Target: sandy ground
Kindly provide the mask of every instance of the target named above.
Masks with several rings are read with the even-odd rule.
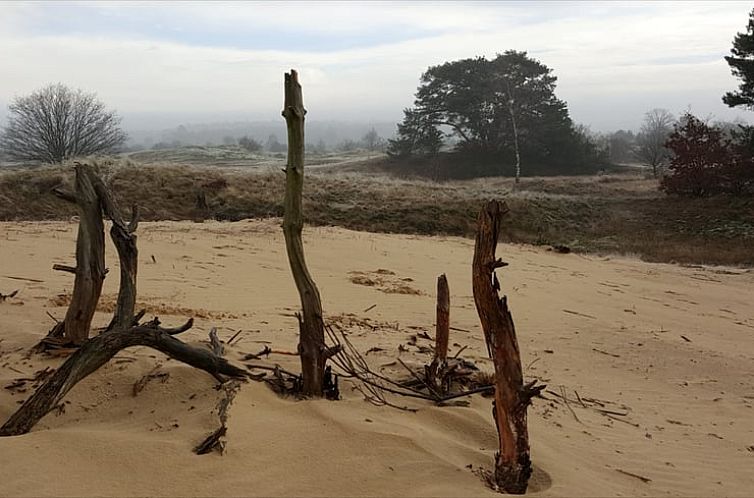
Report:
[[[754,484],[754,272],[720,268],[696,268],[644,263],[628,259],[555,254],[536,247],[502,245],[497,252],[511,265],[499,272],[516,321],[526,376],[542,379],[551,390],[529,410],[532,456],[536,467],[529,491],[535,494],[585,496],[662,495],[751,495]],[[220,396],[211,377],[144,347],[124,351],[68,394],[64,414],[50,414],[28,435],[0,439],[0,496],[125,495],[492,495],[479,478],[476,470],[491,467],[497,442],[489,398],[471,396],[469,406],[436,407],[424,402],[390,398],[419,410],[416,414],[368,403],[344,382],[342,402],[281,400],[261,383],[245,383],[231,408],[226,453],[197,456],[190,449],[216,427],[215,405]],[[225,341],[241,329],[240,341],[227,353],[234,360],[269,343],[275,350],[295,350],[298,298],[288,268],[281,231],[274,221],[233,223],[147,222],[139,226],[140,267],[139,300],[170,326],[192,315],[198,320],[184,340],[201,343],[212,325]],[[321,291],[326,316],[348,330],[359,349],[384,348],[367,356],[376,368],[392,362],[413,333],[433,332],[435,278],[445,271],[451,290],[451,326],[451,354],[468,345],[462,356],[490,371],[472,298],[470,276],[472,240],[369,234],[331,228],[309,228],[304,232],[308,262]],[[26,354],[53,324],[45,312],[62,319],[73,276],[51,270],[52,263],[74,263],[75,223],[0,223],[0,293],[20,289],[19,295],[0,304],[0,384],[4,387],[62,360]],[[108,247],[109,273],[95,326],[106,325],[117,289],[117,257]],[[0,420],[5,420],[31,391],[0,389]],[[427,363],[429,355],[410,345],[400,358],[412,365]],[[150,372],[170,374],[152,381],[135,397],[132,385]],[[298,370],[296,357],[274,354],[270,360]],[[405,374],[391,366],[383,371],[397,377]],[[568,405],[552,392],[569,397]]]

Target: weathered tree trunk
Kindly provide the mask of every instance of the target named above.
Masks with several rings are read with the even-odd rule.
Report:
[[[26,433],[62,400],[66,393],[72,389],[76,384],[106,363],[121,350],[133,346],[147,346],[162,352],[175,359],[206,371],[216,377],[221,374],[237,378],[244,378],[248,376],[245,370],[230,364],[227,360],[204,348],[199,348],[188,345],[172,336],[189,329],[194,321],[189,320],[184,326],[174,329],[164,329],[148,325],[110,331],[94,337],[87,341],[57,369],[55,373],[18,409],[0,429],[0,436],[12,436]]]
[[[107,330],[132,327],[134,320],[138,259],[137,238],[135,231],[138,225],[138,208],[134,206],[132,212],[132,219],[128,225],[124,222],[123,217],[109,189],[100,179],[96,177],[95,188],[100,198],[102,207],[106,215],[111,219],[112,223],[110,234],[119,256],[120,276],[119,291],[115,311]]]
[[[94,187],[96,177],[90,165],[77,163],[75,167],[75,199],[79,209],[79,223],[76,247],[76,271],[72,296],[64,321],[64,338],[67,342],[80,345],[88,338],[92,320],[100,296],[105,275],[104,244],[104,227],[100,199]]]
[[[287,124],[288,156],[286,171],[286,191],[285,195],[283,228],[288,258],[300,298],[303,312],[298,316],[300,333],[298,349],[301,360],[303,385],[302,394],[309,396],[322,396],[326,362],[331,353],[326,349],[324,339],[324,328],[321,301],[317,287],[310,274],[305,262],[302,238],[303,219],[302,210],[302,197],[304,174],[304,131],[305,111],[303,103],[302,91],[296,70],[286,73],[284,82],[285,90],[284,108],[282,112]]]
[[[450,297],[449,289],[446,274],[441,274],[437,280],[436,328],[435,339],[435,350],[432,362],[425,368],[426,380],[433,388],[441,394],[445,394],[447,387],[446,377],[447,357],[449,338],[449,319]]]
[[[509,210],[506,205],[497,201],[491,201],[484,206],[479,215],[473,263],[473,292],[476,306],[485,336],[488,351],[495,367],[495,400],[493,404],[493,416],[496,422],[499,438],[500,450],[496,455],[494,483],[506,493],[520,494],[525,493],[532,470],[529,449],[527,422],[527,408],[531,400],[544,386],[534,387],[534,383],[524,385],[519,350],[513,321],[507,305],[507,298],[497,296],[500,287],[495,270],[507,264],[494,257],[499,236],[502,216]]]

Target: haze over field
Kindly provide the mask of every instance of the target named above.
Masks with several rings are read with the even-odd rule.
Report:
[[[751,6],[748,2],[614,2],[342,3],[98,3],[1,3],[0,10],[0,68],[0,120],[4,120],[8,101],[54,80],[95,92],[123,115],[126,131],[141,138],[146,131],[173,128],[184,123],[244,121],[280,122],[280,89],[282,73],[292,67],[300,69],[310,121],[341,121],[364,123],[397,123],[403,108],[411,105],[419,76],[430,66],[451,60],[484,55],[490,57],[509,49],[524,50],[553,69],[558,79],[557,95],[567,102],[573,119],[598,131],[637,129],[646,110],[664,106],[677,114],[689,108],[697,115],[749,120],[744,110],[729,110],[719,98],[736,83],[722,57],[728,53],[733,34],[740,30]]]

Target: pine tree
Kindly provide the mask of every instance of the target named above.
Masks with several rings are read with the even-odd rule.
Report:
[[[454,151],[472,162],[483,164],[488,173],[531,174],[536,170],[561,173],[594,167],[595,159],[589,147],[585,148],[569,115],[566,103],[555,96],[556,79],[551,69],[523,52],[508,50],[491,60],[481,57],[458,60],[431,67],[422,75],[415,97],[414,106],[406,110],[403,122],[398,125],[397,138],[390,141],[388,152],[390,156],[427,155],[436,154],[442,144],[444,132],[455,139]]]
[[[750,13],[746,33],[737,33],[733,41],[733,47],[730,56],[726,56],[725,59],[731,68],[731,73],[742,81],[737,92],[727,92],[723,97],[723,102],[731,107],[743,106],[754,111],[754,10]]]
[[[438,153],[443,144],[443,139],[444,135],[430,119],[426,115],[418,113],[413,109],[404,109],[404,118],[403,122],[398,124],[397,138],[388,140],[388,145],[387,152],[390,157],[405,157],[415,155],[423,156],[434,155]]]

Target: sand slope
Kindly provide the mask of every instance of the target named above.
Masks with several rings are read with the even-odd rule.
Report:
[[[527,377],[538,377],[571,402],[537,400],[530,412],[532,455],[537,467],[530,490],[543,495],[750,495],[754,486],[754,314],[754,272],[719,268],[694,268],[650,264],[628,259],[554,254],[537,247],[503,245],[497,252],[511,265],[500,272],[516,323]],[[0,439],[0,496],[90,495],[492,495],[473,470],[491,466],[496,440],[489,398],[473,397],[469,406],[436,407],[404,399],[392,400],[420,410],[414,414],[367,403],[346,383],[342,389],[345,400],[297,402],[278,397],[259,383],[244,384],[230,412],[227,454],[195,456],[190,449],[216,426],[213,410],[219,396],[209,376],[143,347],[125,351],[69,393],[64,414],[50,414],[27,436]],[[231,357],[260,350],[268,341],[277,350],[295,351],[297,295],[289,273],[280,229],[273,220],[231,223],[160,222],[140,224],[139,301],[169,325],[195,315],[198,325],[184,336],[199,343],[213,325],[224,339],[243,329],[240,342],[228,352]],[[352,341],[363,351],[375,346],[385,349],[367,356],[377,366],[391,363],[412,334],[433,329],[435,277],[447,272],[451,291],[451,325],[470,332],[451,331],[451,354],[466,345],[463,356],[490,370],[471,294],[470,265],[474,242],[462,239],[381,235],[315,227],[304,232],[308,262],[321,291],[326,315],[351,331]],[[0,384],[4,386],[62,361],[25,354],[53,323],[45,312],[62,319],[73,276],[50,270],[52,263],[74,263],[75,223],[50,223],[0,223],[0,293],[21,289],[17,297],[0,304]],[[110,246],[104,295],[96,326],[107,324],[117,290],[117,257]],[[0,388],[0,419],[5,420],[28,393]],[[425,363],[429,357],[412,345],[400,357],[414,366]],[[170,374],[153,380],[134,398],[133,383],[149,372]],[[274,354],[270,359],[297,370],[297,358]],[[611,418],[593,409],[604,409],[627,414]],[[384,372],[404,375],[390,366]]]

